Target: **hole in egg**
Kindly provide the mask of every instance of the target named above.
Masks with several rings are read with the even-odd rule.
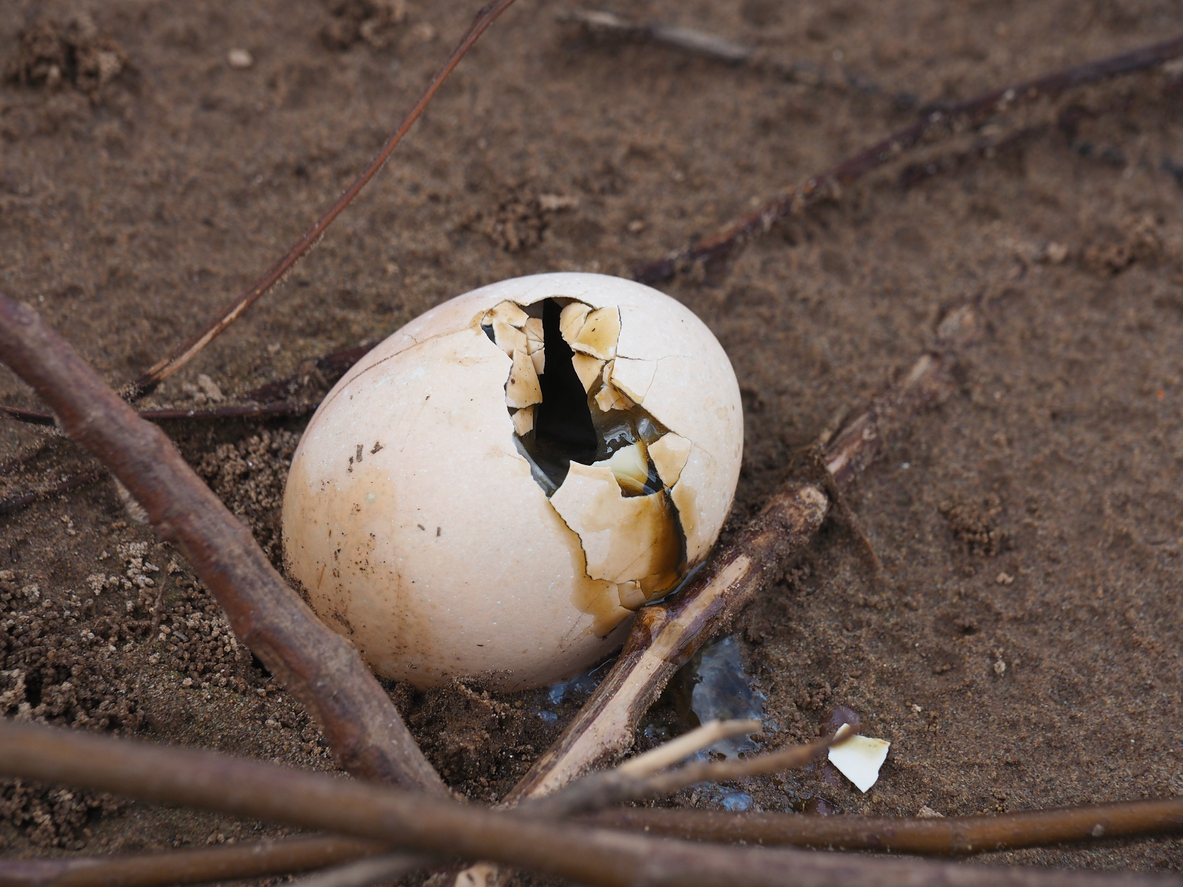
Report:
[[[500,303],[481,319],[481,329],[512,361],[505,387],[506,405],[513,422],[515,445],[561,518],[581,540],[589,577],[614,583],[622,605],[632,610],[671,591],[685,572],[687,547],[675,487],[689,454],[690,443],[665,427],[613,378],[621,319],[617,308],[595,308],[573,299],[554,297],[524,307],[508,301]]]

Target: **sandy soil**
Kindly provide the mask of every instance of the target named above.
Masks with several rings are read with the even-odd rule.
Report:
[[[1183,793],[1183,609],[1181,599],[1183,424],[1183,80],[1176,67],[1073,93],[1004,125],[1033,127],[1019,142],[904,186],[899,163],[758,240],[718,273],[665,287],[709,323],[731,355],[745,395],[747,446],[732,527],[742,524],[832,419],[872,396],[922,350],[944,309],[967,297],[986,297],[987,335],[965,358],[956,394],[914,424],[848,501],[885,570],[876,582],[856,532],[838,522],[743,619],[736,638],[766,706],[770,743],[810,738],[836,703],[859,709],[870,732],[894,743],[880,782],[867,796],[812,772],[740,785],[761,810],[798,810],[817,796],[844,812],[965,814]],[[911,120],[921,103],[961,97],[1179,33],[1183,15],[1169,0],[1012,3],[827,0],[807,4],[654,0],[633,6],[638,15],[708,30],[824,72],[813,86],[643,45],[597,46],[554,17],[563,6],[520,0],[462,66],[377,182],[283,285],[152,399],[161,406],[205,403],[303,372],[323,353],[382,336],[442,299],[497,279],[533,271],[581,269],[625,274]],[[365,163],[464,27],[475,3],[410,3],[401,22],[365,0],[164,4],[13,0],[0,5],[0,64],[16,74],[0,86],[0,289],[35,304],[114,385],[142,371],[274,259]],[[0,518],[0,709],[47,720],[331,769],[315,728],[236,643],[188,568],[129,516],[106,481]],[[462,684],[433,694],[393,689],[428,754],[450,782],[482,801],[503,792],[555,735],[582,696],[497,698]],[[121,850],[247,839],[260,825],[8,782],[0,788],[0,846],[10,853]],[[183,451],[275,552],[275,508],[300,422],[169,426]],[[1001,855],[999,862],[1183,872],[1183,840],[1161,839]],[[2,496],[38,487],[88,465],[72,447],[54,440],[3,482]],[[45,436],[5,422],[0,460],[34,452]],[[28,391],[4,373],[0,399],[32,405]],[[39,24],[40,63],[20,36]],[[702,791],[679,802],[717,804],[718,795]]]

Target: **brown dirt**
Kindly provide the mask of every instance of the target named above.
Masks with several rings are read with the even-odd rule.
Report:
[[[968,296],[987,296],[988,334],[966,357],[957,394],[915,423],[848,502],[885,569],[877,582],[854,530],[834,522],[801,563],[746,614],[737,633],[780,743],[811,737],[835,703],[858,709],[868,732],[894,742],[880,782],[867,796],[813,774],[756,780],[744,786],[763,810],[796,810],[816,796],[847,812],[962,814],[1183,793],[1181,587],[1183,430],[1183,80],[1177,67],[1077,92],[1022,118],[1038,127],[996,152],[944,163],[931,178],[890,168],[752,244],[725,271],[666,287],[712,326],[732,357],[745,395],[747,448],[732,528],[750,514],[834,416],[867,400],[916,356],[945,308]],[[472,53],[376,183],[280,288],[153,398],[157,404],[191,405],[293,375],[323,353],[385,334],[441,299],[500,278],[547,269],[627,272],[911,120],[918,102],[951,99],[1154,41],[1183,28],[1177,3],[1125,0],[1017,4],[834,0],[808,4],[649,1],[644,15],[715,32],[827,72],[821,85],[802,85],[644,45],[596,46],[554,19],[558,5],[521,0]],[[280,2],[141,4],[11,0],[0,16],[0,288],[35,305],[115,384],[143,370],[271,262],[370,156],[465,25],[476,3]],[[0,519],[0,708],[55,722],[211,747],[318,769],[333,766],[308,719],[234,641],[199,583],[103,483]],[[555,707],[533,695],[501,699],[462,684],[442,693],[394,690],[424,748],[449,781],[483,801],[506,789],[576,708],[579,692]],[[160,847],[249,838],[261,825],[9,782],[0,789],[0,846],[10,853]],[[275,505],[298,422],[170,428],[187,456],[274,547]],[[1183,872],[1183,840],[1160,839],[1001,855],[1000,862]],[[1,491],[26,490],[72,472],[86,459],[55,440]],[[44,435],[5,423],[0,460],[32,451]],[[31,404],[25,389],[4,374],[0,399]],[[230,49],[249,50],[250,67],[231,66]]]

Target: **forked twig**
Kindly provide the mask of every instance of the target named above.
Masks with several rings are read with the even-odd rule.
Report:
[[[150,391],[189,362],[211,341],[223,332],[278,281],[314,244],[337,217],[380,170],[396,147],[454,69],[486,30],[515,0],[492,0],[478,11],[472,23],[450,55],[371,163],[317,221],[269,268],[246,290],[224,307],[217,317],[138,378],[127,385],[121,393],[130,401]]]
[[[713,262],[729,257],[745,242],[768,231],[776,221],[821,200],[838,188],[849,184],[942,132],[954,132],[976,126],[1021,104],[1057,96],[1070,89],[1150,68],[1183,55],[1183,37],[1176,38],[1104,59],[1089,62],[1031,80],[990,91],[956,104],[931,109],[919,120],[765,203],[755,211],[723,226],[715,232],[660,259],[648,262],[634,269],[634,277],[641,282],[653,283],[672,278],[682,267]]]
[[[31,308],[0,296],[0,357],[50,405],[65,432],[97,456],[144,508],[161,536],[177,545],[222,606],[237,637],[257,656],[317,720],[341,766],[358,776],[412,786],[439,794],[448,791],[413,740],[392,703],[351,644],[322,624],[277,573],[249,533],[188,466],[162,431],[141,419]]]
[[[516,811],[494,811],[445,799],[199,750],[156,746],[141,742],[0,720],[0,775],[66,783],[93,790],[114,791],[145,800],[192,805],[238,815],[346,834],[441,858],[482,858],[591,885],[679,885],[683,887],[791,885],[826,887],[839,883],[931,885],[954,883],[966,887],[1101,885],[1105,887],[1180,884],[1180,878],[1129,873],[1108,874],[964,865],[919,860],[879,859],[791,850],[723,846],[644,836],[581,824],[535,819]]]

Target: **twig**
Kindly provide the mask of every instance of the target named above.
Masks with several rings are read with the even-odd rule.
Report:
[[[965,855],[989,851],[1010,850],[1069,842],[1090,842],[1137,836],[1183,834],[1183,797],[1001,814],[922,819],[900,817],[834,816],[764,813],[732,813],[708,810],[631,808],[603,812],[585,818],[588,822],[690,839],[770,845],[887,851],[931,855]]]
[[[450,74],[486,30],[515,0],[492,0],[478,11],[472,23],[450,55],[371,163],[317,221],[301,235],[294,245],[247,289],[225,307],[216,318],[120,392],[130,401],[150,391],[185,365],[216,337],[222,333],[265,293],[310,249],[337,217],[380,170],[396,147]]]
[[[243,844],[122,856],[104,856],[64,859],[0,860],[0,884],[4,887],[107,887],[116,883],[122,887],[160,887],[167,884],[193,884],[225,879],[242,879],[316,870],[384,851],[384,846],[377,842],[341,837],[322,836],[307,838],[267,840]]]
[[[136,414],[143,419],[154,422],[184,420],[194,420],[262,419],[303,415],[315,410],[319,405],[320,401],[279,401],[270,403],[247,403],[200,409],[157,408],[137,410]],[[52,413],[44,411],[5,405],[0,405],[0,413],[9,418],[27,424],[51,427],[55,423]]]
[[[768,231],[774,223],[792,212],[797,212],[902,155],[905,151],[930,140],[939,132],[952,132],[975,126],[1020,104],[1057,96],[1068,90],[1113,77],[1147,69],[1183,55],[1183,36],[1136,50],[1083,64],[1032,80],[990,91],[960,103],[928,110],[920,120],[770,200],[755,211],[722,227],[712,234],[660,259],[638,266],[634,271],[635,278],[648,284],[672,278],[682,266],[714,262],[729,257],[746,241]]]
[[[722,740],[758,732],[761,728],[761,722],[752,718],[747,720],[711,721],[644,753],[623,762],[615,768],[618,773],[635,778],[648,776],[676,763]]]
[[[745,759],[701,762],[691,763],[671,771],[658,773],[633,773],[622,767],[591,773],[548,796],[527,801],[526,807],[532,815],[569,815],[603,808],[621,803],[664,797],[691,785],[707,782],[723,782],[760,774],[802,768],[815,761],[836,743],[831,735],[823,740]]]
[[[159,429],[140,419],[31,308],[0,297],[0,358],[37,391],[53,410],[67,433],[97,456],[143,506],[160,535],[178,546],[224,609],[236,635],[316,718],[340,764],[353,774],[442,793],[447,790],[410,735],[386,693],[348,642],[322,624],[279,576],[247,530],[206,487]]]
[[[1092,885],[1176,885],[1183,883],[1179,877],[1071,872],[1031,868],[1005,868],[898,859],[878,859],[777,849],[731,847],[644,836],[579,824],[532,819],[516,811],[491,811],[445,799],[193,749],[173,748],[0,719],[0,775],[66,783],[93,790],[118,792],[151,801],[189,804],[230,814],[337,832],[384,842],[389,846],[442,857],[482,858],[592,885],[681,885],[685,887],[790,885],[828,887],[840,882],[903,885],[957,884],[962,887]]]
[[[35,503],[93,483],[105,476],[105,471],[92,470],[75,474],[51,486],[37,490],[0,498],[0,515],[12,514],[25,508]]]
[[[1183,797],[1003,814],[927,819],[897,817],[807,816],[796,814],[734,813],[706,810],[633,808],[604,811],[580,819],[591,824],[702,841],[857,850],[876,850],[928,855],[961,855],[1069,843],[1088,843],[1125,838],[1183,834]],[[167,884],[273,875],[327,867],[382,850],[381,843],[343,838],[315,837],[120,857],[109,856],[46,860],[0,860],[0,885],[7,887],[103,887],[115,883],[132,887],[162,887]]]

